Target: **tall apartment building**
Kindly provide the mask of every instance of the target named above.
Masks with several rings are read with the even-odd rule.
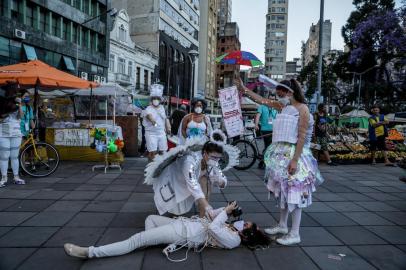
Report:
[[[302,68],[302,62],[300,58],[293,58],[293,60],[291,61],[287,61],[286,64],[286,71],[285,78],[288,79],[296,79],[298,75],[299,75]]]
[[[239,40],[239,31],[238,24],[235,22],[225,24],[224,35],[219,37],[217,43],[217,55],[221,55],[232,51],[241,50],[241,44]],[[232,86],[234,79],[239,78],[240,68],[238,65],[227,65],[217,64],[216,84],[216,88],[221,89],[227,87]]]
[[[312,60],[314,56],[318,56],[319,42],[319,21],[316,25],[312,24],[309,31],[309,37],[304,46],[303,50],[304,66],[308,65]],[[322,54],[324,55],[331,50],[331,38],[332,24],[330,20],[325,20],[323,24],[323,35],[322,50]]]
[[[265,70],[266,75],[274,79],[282,79],[285,77],[286,69],[287,38],[288,20],[288,0],[268,0],[268,13],[266,16],[266,31],[265,54]]]
[[[39,1],[17,0],[0,0],[0,65],[7,65],[30,60],[38,59],[57,68],[89,80],[97,80],[106,81],[108,65],[109,37],[110,32],[108,28],[111,18],[105,14],[110,7],[110,0],[67,0]],[[83,26],[82,23],[94,18]]]
[[[225,32],[225,27],[227,23],[231,22],[232,12],[232,0],[219,0],[218,9],[218,14],[217,31],[219,36],[224,36]]]
[[[113,0],[112,5],[118,9],[126,9],[130,19],[130,35],[135,44],[150,50],[154,53],[159,55],[159,68],[157,68],[156,80],[165,85],[164,95],[171,97],[171,103],[176,104],[181,99],[188,99],[181,102],[190,100],[197,92],[197,79],[198,61],[194,62],[193,68],[191,63],[193,62],[188,53],[192,50],[199,51],[199,35],[200,15],[199,0],[165,0],[143,1]],[[192,78],[193,80],[193,95],[192,92]]]
[[[216,64],[215,60],[217,52],[217,22],[218,0],[206,0],[200,2],[200,12],[199,51],[199,58],[200,58],[198,70],[199,73],[198,78],[198,84],[197,93],[202,96],[205,96],[208,105],[208,109],[213,113],[215,105],[217,101],[216,80]]]

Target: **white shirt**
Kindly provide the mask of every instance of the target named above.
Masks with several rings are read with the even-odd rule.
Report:
[[[0,137],[20,137],[22,136],[20,124],[20,121],[17,116],[18,116],[19,111],[17,111],[10,114],[3,119],[0,119]]]
[[[165,135],[165,127],[166,115],[164,107],[161,105],[157,107],[150,105],[144,110],[142,114],[143,119],[143,123],[146,132],[149,132],[149,134],[156,135]],[[147,115],[151,115],[153,119],[156,123],[156,126],[153,125],[151,121],[148,120]]]

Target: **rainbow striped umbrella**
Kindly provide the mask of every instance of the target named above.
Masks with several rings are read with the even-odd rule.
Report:
[[[250,66],[254,67],[263,65],[263,63],[253,54],[249,52],[243,51],[233,51],[224,54],[220,56],[215,59],[217,63],[221,64],[240,65]]]

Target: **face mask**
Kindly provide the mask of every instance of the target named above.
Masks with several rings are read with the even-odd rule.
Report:
[[[22,99],[24,103],[29,103],[30,101],[30,97],[25,97]]]
[[[233,227],[239,231],[239,232],[243,231],[244,227],[244,222],[245,224],[244,220],[239,220],[241,221],[237,221],[233,223]]]
[[[218,165],[218,161],[213,159],[211,159],[209,158],[207,162],[207,165],[211,167],[217,166]]]
[[[289,97],[279,97],[277,98],[278,102],[279,102],[285,106],[291,103],[289,102],[291,101]]]
[[[152,101],[152,104],[155,106],[159,106],[160,105],[160,101],[155,99]]]
[[[200,107],[196,107],[194,110],[194,112],[198,114],[202,113],[203,109]]]

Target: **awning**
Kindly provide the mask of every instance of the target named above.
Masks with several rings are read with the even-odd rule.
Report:
[[[75,69],[75,67],[74,66],[71,58],[66,56],[63,56],[63,60],[67,69],[67,70],[74,71]]]
[[[23,43],[24,50],[28,61],[29,60],[36,60],[38,59],[36,53],[35,48],[31,46],[24,44]]]

